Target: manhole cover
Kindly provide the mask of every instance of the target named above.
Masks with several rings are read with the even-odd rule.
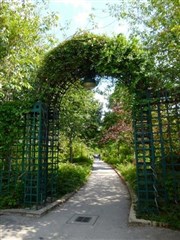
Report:
[[[88,223],[91,219],[91,217],[86,217],[80,216],[76,218],[75,221],[76,222],[83,222]]]
[[[74,216],[70,218],[70,220],[66,223],[70,224],[68,223],[73,224],[83,224],[94,225],[98,218],[98,216],[82,215],[75,214]]]

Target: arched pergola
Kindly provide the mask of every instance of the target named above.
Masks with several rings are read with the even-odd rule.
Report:
[[[139,88],[142,90],[146,88],[150,78],[148,78],[145,69],[150,63],[149,63],[147,55],[143,49],[141,48],[136,39],[127,40],[123,35],[121,35],[111,38],[104,35],[97,35],[87,32],[75,36],[68,40],[64,41],[46,55],[38,74],[39,82],[38,97],[47,102],[52,101],[56,102],[71,85],[78,81],[82,81],[88,78],[94,78],[97,82],[102,78],[114,78],[127,86],[132,90]]]
[[[60,44],[46,55],[38,73],[38,79],[35,91],[37,97],[37,101],[32,109],[25,117],[25,125],[21,141],[21,159],[15,162],[21,165],[18,171],[11,169],[14,182],[21,181],[24,186],[23,201],[25,205],[38,207],[43,205],[49,198],[52,202],[56,197],[58,161],[59,121],[59,102],[63,95],[71,86],[77,82],[82,82],[88,78],[94,79],[98,82],[102,78],[115,78],[127,87],[135,96],[133,120],[135,153],[136,157],[137,175],[138,209],[143,212],[152,211],[157,211],[160,201],[173,201],[178,202],[180,197],[180,178],[179,176],[180,162],[177,158],[176,150],[179,143],[179,133],[180,125],[179,121],[180,109],[180,97],[177,90],[171,94],[166,91],[158,92],[150,90],[150,87],[157,85],[153,77],[149,74],[152,64],[148,57],[147,53],[142,49],[136,39],[127,40],[124,36],[121,35],[111,38],[104,35],[101,36],[86,32],[76,35]],[[173,185],[170,190],[172,196],[169,196],[169,190],[166,182],[173,176]],[[0,179],[3,183],[8,180],[12,185],[13,180],[8,178],[2,172]],[[167,127],[167,131],[163,130]],[[0,189],[2,193],[4,189]]]

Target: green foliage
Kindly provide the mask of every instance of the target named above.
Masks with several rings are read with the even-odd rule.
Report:
[[[75,87],[70,89],[62,99],[60,109],[61,107],[61,130],[66,133],[67,136],[70,137],[74,138],[77,136],[85,136],[87,135],[83,133],[86,132],[90,140],[91,134],[95,135],[96,132],[100,122],[100,115],[99,113],[100,105],[98,101],[94,100],[93,94],[92,92],[88,92],[79,85],[78,84],[78,89]],[[92,133],[90,131],[91,129]],[[88,131],[89,128],[89,133]]]
[[[75,158],[73,158],[73,163],[84,166],[86,165],[87,166],[92,166],[93,162],[92,159],[82,156],[81,157]]]
[[[23,185],[21,181],[17,181],[17,182],[15,186],[14,188],[14,183],[8,187],[10,187],[10,193],[5,194],[0,196],[0,209],[15,208],[17,208],[21,206],[23,195]]]
[[[43,63],[38,75],[39,79],[40,90],[43,99],[52,99],[52,94],[55,100],[65,87],[64,85],[69,86],[77,81],[93,75],[97,79],[104,77],[112,77],[127,85],[133,90],[137,88],[137,85],[140,89],[147,87],[149,79],[147,72],[147,68],[151,65],[148,60],[148,54],[142,48],[136,39],[134,38],[128,41],[124,36],[120,35],[110,38],[104,35],[96,35],[88,32],[84,32],[76,35],[60,44],[46,55]]]
[[[105,147],[101,150],[103,155],[103,158],[106,162],[115,166],[118,164],[121,164],[132,163],[134,159],[133,152],[133,151],[132,147],[131,147],[126,144],[122,143],[118,146],[117,147],[117,143],[109,143],[108,145],[104,146]]]
[[[0,82],[1,84],[0,89],[1,93],[0,96],[0,100],[10,100],[14,99],[14,97],[22,99],[24,97],[25,91],[29,90],[33,88],[35,84],[36,74],[37,69],[40,63],[41,59],[44,54],[45,50],[48,50],[51,45],[52,47],[51,35],[47,33],[52,26],[54,25],[56,20],[57,20],[55,15],[49,15],[44,13],[44,17],[40,17],[37,11],[38,7],[43,8],[43,4],[37,6],[30,1],[26,1],[26,4],[24,5],[20,2],[13,0],[11,2],[7,1],[2,1],[0,4],[0,74]]]
[[[129,163],[127,162],[132,162],[132,161],[134,158],[133,152],[134,153],[133,149],[131,145],[129,146],[126,144],[121,144],[119,148],[119,158],[120,162],[126,163],[125,162]]]
[[[136,0],[129,0],[125,1],[121,1],[116,4],[109,4],[110,14],[116,17],[118,21],[125,20],[130,24],[129,31],[131,35],[136,36],[140,39],[144,46],[150,53],[151,59],[156,63],[156,67],[153,69],[149,69],[148,73],[149,75],[151,71],[152,78],[156,79],[156,85],[160,88],[164,87],[169,88],[179,85],[179,38],[180,19],[179,6],[179,0],[163,0],[165,1],[153,0],[142,1]]]
[[[54,13],[50,14],[47,13],[44,8],[44,3],[40,4],[33,4],[32,1],[27,0],[25,5],[20,1],[13,0],[9,1],[4,0],[0,2],[0,159],[7,160],[11,154],[12,147],[16,140],[22,138],[23,114],[28,111],[34,103],[39,97],[34,91],[36,85],[36,73],[42,58],[44,54],[55,42],[49,32],[50,28],[56,23],[57,17]],[[39,15],[40,10],[45,12],[41,15]]]
[[[77,158],[81,158],[81,157],[85,156],[87,157],[91,155],[91,153],[94,149],[93,147],[89,147],[91,146],[85,142],[82,141],[82,139],[75,139],[75,141],[73,143],[73,151],[74,157],[73,159]]]
[[[14,195],[8,195],[6,196],[0,196],[0,209],[12,208],[16,208],[18,204],[17,205],[18,199],[15,198]]]
[[[100,122],[100,105],[94,98],[92,92],[88,92],[83,89],[82,86],[78,85],[79,88],[72,87],[66,94],[62,99],[60,108],[61,110],[61,115],[60,122],[61,120],[60,129],[61,133],[64,137],[67,137],[67,143],[69,150],[69,156],[72,162],[73,155],[78,156],[74,152],[75,142],[78,142],[80,147],[79,148],[81,153],[82,153],[84,142],[90,147],[93,140],[94,142],[97,134]],[[78,148],[76,146],[76,151]]]
[[[128,118],[131,113],[132,109],[134,105],[135,97],[135,93],[132,94],[129,90],[127,86],[123,85],[122,83],[118,83],[115,87],[115,89],[113,93],[109,96],[109,107],[112,108],[114,107],[112,106],[122,105],[124,110],[126,111],[126,113],[125,117]]]
[[[80,157],[82,158],[77,158],[72,161],[75,163],[61,163],[59,167],[58,180],[58,193],[60,196],[64,196],[63,195],[74,191],[83,185],[86,181],[90,173],[92,165],[92,161],[85,157]]]
[[[121,173],[124,178],[130,185],[133,190],[136,191],[137,183],[136,171],[136,167],[135,164],[131,163],[127,163],[123,164],[117,164],[116,166],[117,170]]]

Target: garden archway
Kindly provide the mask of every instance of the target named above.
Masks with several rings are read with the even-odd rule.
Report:
[[[120,35],[116,37],[110,38],[105,35],[101,36],[90,33],[84,33],[76,35],[70,39],[60,44],[47,54],[38,73],[38,100],[30,114],[27,114],[26,134],[29,140],[25,143],[26,146],[33,145],[28,155],[35,155],[36,149],[38,149],[39,153],[36,160],[30,161],[28,156],[26,158],[26,168],[30,165],[35,167],[37,163],[39,168],[36,171],[40,173],[34,182],[40,183],[39,190],[34,193],[38,196],[33,200],[31,194],[32,190],[25,194],[25,203],[31,203],[38,204],[46,201],[47,193],[53,198],[56,191],[56,176],[58,164],[58,138],[59,134],[58,123],[58,110],[60,106],[60,100],[69,87],[77,82],[82,82],[87,78],[95,79],[97,82],[102,78],[115,78],[123,84],[128,86],[129,90],[133,91],[141,84],[141,89],[145,88],[146,82],[146,76],[141,71],[147,63],[147,58],[144,52],[139,46],[136,39],[127,40],[124,36]],[[27,175],[26,185],[25,189],[33,189],[33,185],[31,179],[34,178],[31,172]],[[31,140],[35,135],[35,140]],[[48,191],[49,186],[52,186]]]
[[[180,100],[177,96],[178,90],[170,94],[165,91],[155,92],[159,81],[156,81],[152,75],[153,64],[149,58],[147,52],[144,51],[136,39],[127,40],[122,34],[111,38],[104,35],[101,36],[86,32],[75,36],[64,42],[48,53],[42,66],[39,72],[39,82],[41,86],[41,92],[43,100],[51,103],[56,104],[66,90],[77,81],[83,81],[88,77],[94,78],[97,82],[102,78],[115,78],[119,82],[128,87],[129,91],[135,96],[133,122],[135,150],[137,173],[138,207],[139,211],[157,211],[160,201],[179,201],[179,185],[180,181],[179,177],[173,177],[178,175],[176,171],[180,164],[177,160],[177,155],[174,159],[176,144],[179,140],[179,104]],[[171,188],[170,193],[164,182],[168,181],[169,177],[173,179],[173,193]],[[167,138],[167,133],[163,131],[166,126],[168,121],[168,131],[173,133],[173,137]],[[166,154],[171,160],[168,165],[166,161]],[[176,122],[178,128],[174,128],[174,121]],[[169,198],[168,194],[174,196]],[[149,87],[153,88],[152,92]]]
[[[140,210],[145,211],[151,211],[158,208],[159,195],[160,193],[160,200],[168,200],[166,188],[164,183],[169,177],[173,177],[173,187],[171,187],[171,195],[174,201],[179,201],[180,195],[180,180],[179,173],[180,163],[174,160],[174,149],[179,141],[179,135],[180,96],[176,94],[169,95],[165,92],[152,95],[150,91],[147,91],[148,87],[153,85],[150,73],[151,63],[148,58],[147,53],[141,48],[136,39],[127,40],[124,36],[120,35],[110,38],[104,35],[101,36],[90,33],[84,33],[74,36],[70,39],[63,42],[47,54],[38,73],[38,82],[36,88],[37,101],[31,111],[25,116],[25,126],[19,148],[22,153],[21,161],[16,159],[15,164],[21,162],[21,169],[18,173],[16,165],[11,180],[3,171],[0,177],[1,182],[15,183],[21,180],[24,186],[23,201],[25,205],[38,207],[43,205],[49,198],[52,202],[56,196],[56,183],[58,163],[58,150],[59,132],[58,121],[59,111],[58,113],[60,99],[70,86],[89,77],[94,78],[97,82],[102,78],[115,78],[120,82],[128,87],[129,91],[137,95],[135,109],[139,110],[134,113],[134,132],[138,189],[138,199]],[[160,182],[157,178],[156,170],[159,164],[162,164]],[[167,165],[166,157],[167,153],[170,161]],[[164,127],[168,128],[166,132],[162,129]],[[170,134],[170,139],[166,136]],[[8,170],[7,175],[11,175]],[[4,192],[1,188],[0,192]]]

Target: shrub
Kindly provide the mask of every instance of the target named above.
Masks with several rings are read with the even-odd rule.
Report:
[[[92,161],[86,158],[83,157],[72,160],[76,163],[61,163],[59,167],[58,180],[58,193],[61,197],[62,196],[68,193],[72,192],[83,185],[86,181],[90,173],[92,164]]]

